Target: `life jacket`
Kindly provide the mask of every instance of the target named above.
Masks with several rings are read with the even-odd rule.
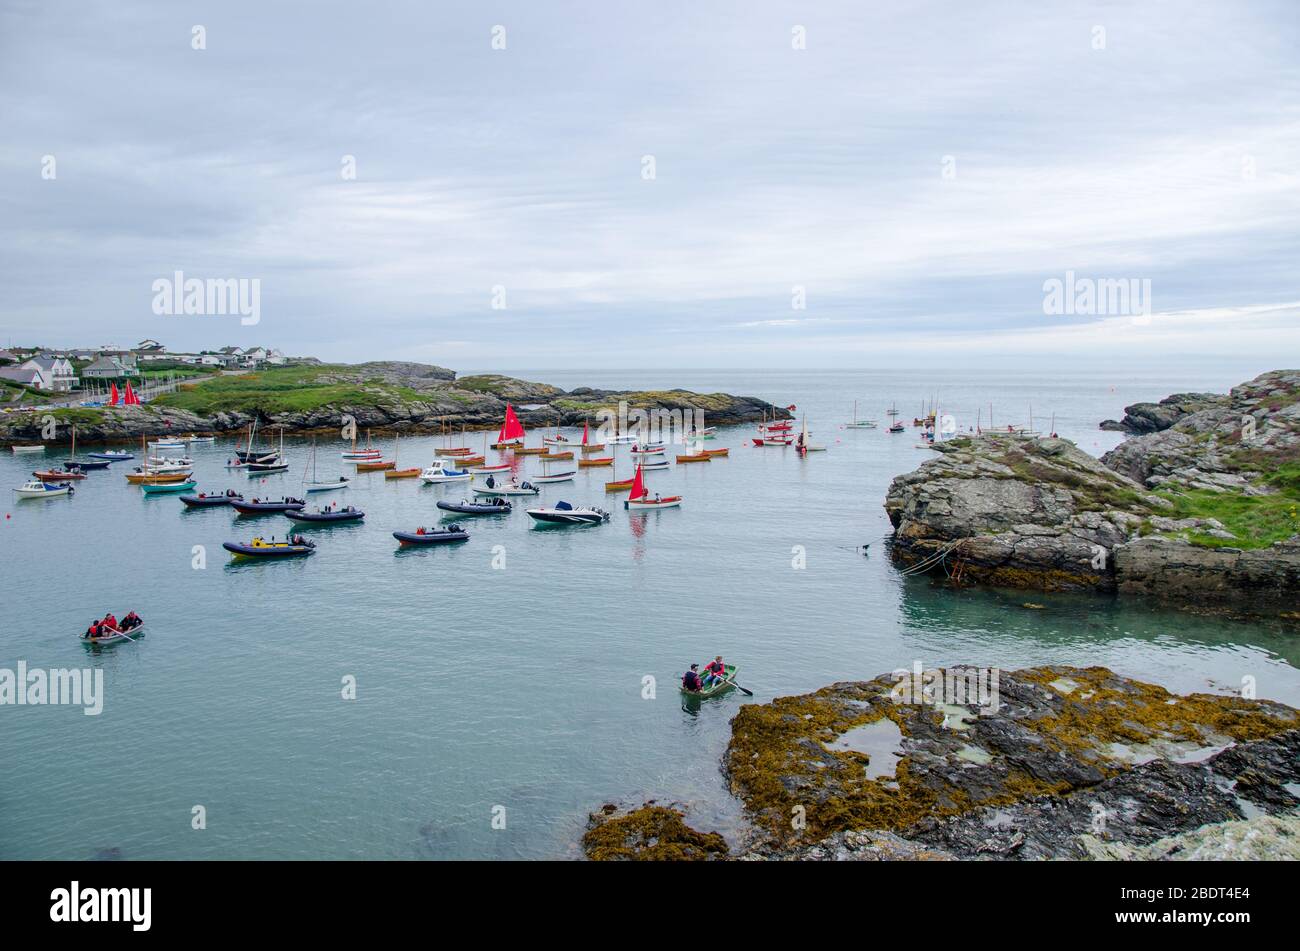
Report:
[[[715,661],[708,664],[705,669],[707,672],[721,676],[725,674],[725,664]]]

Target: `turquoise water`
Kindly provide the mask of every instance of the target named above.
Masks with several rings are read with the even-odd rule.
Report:
[[[240,519],[228,510],[186,511],[176,497],[145,498],[123,479],[126,463],[81,482],[74,499],[4,501],[0,546],[10,623],[0,628],[0,667],[100,667],[108,692],[101,717],[70,707],[0,707],[0,858],[91,858],[117,849],[124,858],[523,858],[572,856],[588,811],[608,800],[659,798],[687,803],[699,823],[735,833],[742,821],[717,768],[739,693],[684,709],[674,685],[684,665],[722,652],[759,701],[904,667],[963,662],[1009,669],[1047,662],[1099,664],[1182,691],[1232,688],[1253,675],[1260,695],[1300,705],[1300,646],[1284,629],[1118,605],[1107,598],[948,590],[899,576],[885,558],[883,498],[889,479],[927,459],[913,432],[840,431],[858,397],[861,414],[880,418],[892,400],[908,419],[934,394],[964,429],[992,400],[995,422],[1048,424],[1098,454],[1121,438],[1094,427],[1127,403],[1189,389],[1223,388],[1245,377],[978,376],[902,370],[889,373],[593,371],[524,374],[563,386],[681,387],[742,393],[798,406],[829,451],[800,460],[791,450],[750,448],[748,427],[723,431],[712,447],[731,446],[731,457],[651,476],[652,490],[684,494],[682,509],[631,517],[602,492],[610,470],[581,471],[574,484],[545,487],[542,501],[592,502],[613,510],[611,523],[592,529],[537,530],[522,512],[468,521],[473,538],[459,547],[398,554],[390,531],[438,521],[435,500],[468,494],[463,486],[432,487],[365,474],[336,498],[367,510],[365,525],[315,529],[319,554],[302,561],[230,567],[220,542],[285,531],[283,518]],[[201,487],[277,495],[297,492],[310,443],[286,440],[294,470],[260,484],[223,469],[231,443],[193,449]],[[135,608],[150,627],[142,642],[92,652],[74,638],[92,617]],[[40,457],[0,456],[0,485],[16,486]],[[402,465],[426,464],[436,440],[411,438],[401,442]],[[333,444],[320,450],[321,475],[346,471]],[[191,809],[206,807],[207,829],[191,830]],[[339,696],[346,676],[357,678],[357,700]],[[807,568],[792,568],[793,546],[805,547]],[[207,568],[193,568],[194,545],[207,549]],[[657,678],[655,699],[642,697],[645,677]],[[491,567],[497,545],[504,546],[505,569]],[[504,807],[505,829],[493,828],[494,807]]]

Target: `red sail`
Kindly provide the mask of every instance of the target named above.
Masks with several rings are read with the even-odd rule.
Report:
[[[125,396],[124,403],[127,405],[139,405],[139,398],[135,393],[129,381],[126,384]]]
[[[641,464],[638,464],[633,484],[629,496],[629,500],[636,500],[648,494],[643,481]]]
[[[500,443],[525,438],[525,430],[515,414],[511,405],[507,404],[505,420],[499,432],[497,441]]]
[[[582,445],[587,447],[588,443],[589,430],[588,423],[584,420],[584,432],[582,440]]]
[[[119,392],[116,383],[111,383],[111,396],[109,405],[116,406],[119,404]]]

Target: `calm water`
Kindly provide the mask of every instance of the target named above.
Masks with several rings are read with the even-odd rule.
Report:
[[[653,797],[689,803],[699,823],[734,832],[740,819],[717,768],[741,694],[684,711],[674,685],[683,666],[721,651],[760,701],[907,666],[964,662],[1010,668],[1049,662],[1100,664],[1182,691],[1224,689],[1254,675],[1261,695],[1300,705],[1300,646],[1281,629],[1115,605],[1105,598],[945,590],[898,575],[885,558],[883,498],[889,479],[927,459],[914,434],[839,430],[854,408],[879,419],[892,400],[909,420],[932,394],[966,427],[992,402],[995,421],[1049,425],[1098,454],[1120,439],[1094,427],[1133,400],[1231,385],[1243,376],[1146,377],[946,375],[938,392],[925,373],[582,372],[529,374],[563,386],[681,387],[757,395],[807,412],[814,437],[831,448],[802,461],[790,450],[750,448],[747,428],[723,432],[713,447],[731,446],[732,457],[652,475],[652,490],[685,494],[683,509],[632,518],[602,492],[609,470],[580,471],[576,483],[544,488],[542,501],[594,502],[615,511],[610,524],[593,529],[536,530],[523,513],[470,521],[473,539],[458,548],[397,554],[390,531],[438,521],[437,499],[460,499],[468,490],[364,475],[336,498],[367,510],[364,526],[316,529],[319,553],[307,560],[230,568],[220,542],[285,531],[283,518],[241,519],[228,510],[186,511],[176,497],[145,498],[122,478],[128,463],[85,480],[71,500],[4,501],[0,546],[10,623],[0,628],[0,667],[102,667],[108,692],[103,715],[89,718],[73,707],[0,707],[0,858],[90,858],[117,849],[124,858],[330,858],[559,857],[573,855],[587,812],[607,800]],[[193,449],[201,488],[278,495],[298,491],[308,446],[290,443],[293,472],[258,483],[224,469],[228,443]],[[74,638],[94,616],[136,608],[150,630],[140,643],[91,652]],[[40,457],[0,456],[0,485],[16,486]],[[402,465],[426,464],[434,439],[402,440]],[[331,444],[320,452],[322,475],[346,471]],[[358,700],[340,699],[342,677],[357,677]],[[207,807],[207,830],[189,827],[195,804]],[[657,700],[641,698],[646,676],[658,678]],[[790,566],[795,545],[807,549],[807,569]],[[191,567],[196,544],[207,550],[207,569]],[[505,547],[505,570],[490,566],[495,545]],[[496,806],[505,807],[506,829],[491,828]],[[870,558],[852,550],[870,541]]]

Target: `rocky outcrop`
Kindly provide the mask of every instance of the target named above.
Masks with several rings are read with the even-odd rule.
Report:
[[[378,432],[435,433],[449,429],[494,430],[500,425],[509,402],[527,427],[572,426],[599,422],[602,410],[616,415],[622,402],[628,409],[699,410],[708,425],[731,425],[791,414],[759,399],[718,393],[698,394],[687,391],[608,391],[583,388],[567,391],[550,385],[489,374],[456,379],[455,372],[439,367],[407,362],[380,362],[346,366],[326,365],[270,369],[242,376],[222,376],[187,385],[151,404],[137,407],[70,408],[0,414],[0,443],[43,441],[52,418],[56,425],[54,441],[67,442],[75,422],[79,440],[89,443],[133,441],[145,436],[182,432],[216,434],[240,431],[256,419],[261,426],[295,432],[337,432],[345,417],[351,417],[360,428]]]
[[[1179,607],[1288,617],[1300,602],[1300,371],[1274,371],[1214,399],[1170,398],[1187,411],[1162,431],[1130,438],[1098,461],[1065,440],[997,434],[958,438],[935,446],[943,455],[892,481],[884,504],[895,530],[891,556],[909,572],[940,572],[958,584],[980,583],[1051,590],[1082,589],[1159,599]]]
[[[1182,696],[1099,669],[1050,666],[997,674],[968,668],[888,675],[865,682],[838,683],[811,694],[742,707],[735,719],[723,771],[763,836],[748,857],[783,859],[990,859],[1107,858],[1140,853],[1155,858],[1172,857],[1185,841],[1210,854],[1218,841],[1230,852],[1244,820],[1262,815],[1280,817],[1280,829],[1294,829],[1300,778],[1300,712],[1275,702],[1199,694]]]
[[[671,806],[659,806],[652,801],[634,809],[621,809],[613,804],[606,804],[600,811],[589,816],[588,828],[582,839],[582,847],[587,857],[595,861],[709,861],[728,857],[728,847],[724,838],[716,832],[702,833],[689,826],[681,809]]]
[[[1133,434],[1141,434],[1159,432],[1169,428],[1186,416],[1223,404],[1227,399],[1223,394],[1202,393],[1173,394],[1157,403],[1142,402],[1125,407],[1125,417],[1119,421],[1108,419],[1099,424],[1102,430],[1121,431]]]

